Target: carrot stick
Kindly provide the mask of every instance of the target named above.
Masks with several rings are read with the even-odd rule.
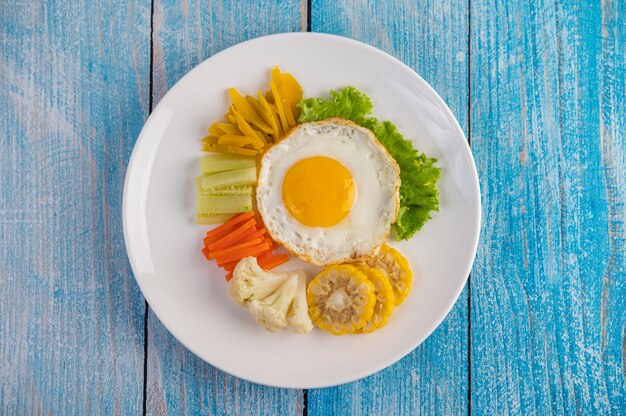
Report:
[[[270,245],[266,242],[253,246],[242,249],[230,254],[222,256],[218,260],[218,266],[222,266],[224,264],[232,261],[241,259],[245,257],[256,256],[268,251]]]
[[[222,238],[210,244],[207,248],[211,251],[227,246],[231,242],[236,240],[239,236],[243,235],[247,230],[254,227],[255,223],[255,219],[251,219],[246,222],[235,230]]]
[[[231,228],[240,223],[254,216],[254,212],[247,212],[236,216],[219,226],[214,229],[210,231],[205,235],[210,238],[215,237],[222,235],[226,235]]]
[[[235,270],[234,269],[239,262],[237,259],[236,261],[230,262],[222,265],[221,267],[226,270],[229,271]]]
[[[258,262],[267,261],[272,259],[276,256],[270,251],[266,252],[256,258]]]
[[[276,256],[272,259],[267,261],[263,261],[259,260],[259,266],[263,268],[264,269],[271,269],[276,267],[279,265],[284,263],[288,261],[289,259],[288,255],[284,254]]]
[[[204,246],[201,250],[202,253],[207,260],[211,260],[211,258],[210,258],[208,249],[205,247]]]
[[[241,235],[234,240],[229,243],[233,244],[243,242],[249,239],[252,239],[257,237],[263,233],[259,234],[257,232],[258,230],[256,226],[250,228],[246,230],[246,232]]]
[[[233,271],[229,271],[226,276],[225,275],[226,281],[232,280],[231,279],[233,275]]]
[[[225,234],[221,234],[215,237],[210,237],[206,236],[203,240],[204,243],[206,247],[208,247],[212,244],[226,237],[231,233],[237,230],[240,226],[241,225],[237,225],[233,227],[232,227],[227,230]],[[255,231],[256,229],[255,227],[251,227],[247,232],[247,233],[251,233]],[[252,219],[247,222],[251,221],[255,221],[256,220]]]
[[[258,229],[254,227],[248,230],[240,237],[236,239],[233,243],[237,243],[245,241],[250,239],[254,239],[262,236],[268,231],[265,229]]]
[[[247,229],[244,233],[230,242],[231,245],[238,244],[245,242],[252,239],[255,239],[262,236],[267,233],[267,229],[257,229],[257,227],[252,227]],[[206,238],[205,241],[205,246],[208,246],[216,241],[208,243]],[[269,238],[263,238],[263,241],[269,241]],[[227,246],[223,248],[228,248]]]
[[[225,255],[231,254],[236,252],[244,248],[251,247],[264,242],[262,238],[253,238],[255,239],[248,240],[244,242],[218,250],[211,251],[209,255],[211,259],[212,258],[217,259]]]

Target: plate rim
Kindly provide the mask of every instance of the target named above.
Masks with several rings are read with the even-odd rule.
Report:
[[[235,44],[212,55],[196,65],[178,80],[162,97],[145,121],[135,142],[126,168],[122,198],[122,223],[125,247],[133,275],[144,299],[160,322],[176,340],[204,362],[228,374],[247,381],[270,387],[304,389],[337,386],[359,380],[384,370],[408,355],[430,337],[448,315],[456,303],[467,282],[476,257],[482,220],[482,201],[480,184],[475,161],[466,136],[454,114],[445,101],[426,80],[410,67],[395,57],[371,45],[345,36],[316,32],[286,32],[260,36]],[[464,139],[462,149],[471,162],[471,177],[476,186],[476,211],[474,235],[471,247],[471,255],[464,268],[465,276],[456,289],[454,296],[445,306],[445,312],[432,321],[424,335],[419,337],[405,349],[360,371],[356,371],[333,382],[287,384],[270,382],[235,371],[225,369],[206,358],[198,351],[188,345],[177,335],[178,331],[164,324],[157,309],[151,304],[151,296],[147,294],[145,285],[138,276],[136,255],[133,250],[129,234],[129,183],[133,177],[146,173],[134,169],[139,153],[150,145],[158,145],[160,140],[150,138],[147,133],[149,126],[165,104],[167,96],[178,88],[183,82],[207,62],[243,45],[259,42],[265,42],[273,38],[312,37],[350,44],[354,47],[362,48],[390,60],[400,68],[414,77],[439,104],[455,131]]]

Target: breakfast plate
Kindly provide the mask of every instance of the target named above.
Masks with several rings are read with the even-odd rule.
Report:
[[[133,271],[142,293],[159,320],[186,347],[209,364],[238,377],[262,384],[290,388],[317,388],[345,383],[373,374],[402,358],[426,339],[447,315],[464,286],[476,252],[480,222],[480,195],[476,170],[469,146],[458,123],[444,102],[429,85],[406,65],[377,49],[356,41],[332,35],[308,33],[292,33],[268,36],[248,41],[225,50],[204,61],[175,84],[151,114],[139,136],[129,163],[123,195],[123,222],[126,247]],[[230,87],[252,94],[268,83],[268,74],[275,65],[296,77],[307,97],[326,97],[331,90],[353,85],[372,99],[376,118],[393,122],[419,151],[437,159],[441,174],[437,187],[439,194],[439,210],[412,238],[398,242],[391,236],[387,242],[406,256],[414,275],[413,290],[396,309],[386,325],[371,334],[334,336],[317,328],[307,334],[296,334],[286,331],[272,333],[260,328],[245,310],[230,299],[223,271],[204,258],[200,250],[205,235],[213,226],[196,224],[196,195],[194,183],[201,154],[200,140],[213,122],[222,118],[230,103],[227,92]],[[280,272],[302,268],[310,279],[319,271],[318,267],[293,258],[275,269]]]

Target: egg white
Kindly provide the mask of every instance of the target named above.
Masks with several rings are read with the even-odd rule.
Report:
[[[370,131],[343,119],[330,119],[320,122],[303,124],[268,150],[262,158],[257,187],[257,208],[271,236],[293,254],[308,262],[320,265],[361,261],[374,254],[387,237],[392,223],[396,220],[399,201],[399,167]],[[313,227],[302,224],[288,212],[282,197],[283,180],[288,170],[298,161],[314,156],[324,156],[336,160],[350,171],[355,185],[355,197],[351,210],[343,220],[331,227]]]

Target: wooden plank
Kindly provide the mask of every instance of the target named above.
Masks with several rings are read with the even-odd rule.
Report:
[[[471,11],[471,138],[483,191],[484,218],[482,239],[472,277],[471,305],[472,351],[472,413],[481,414],[623,414],[626,407],[626,389],[623,366],[626,313],[626,235],[624,226],[626,201],[626,79],[626,4],[617,0],[591,4],[562,1],[518,2],[473,0]]]
[[[348,36],[376,46],[395,56],[413,68],[429,82],[447,102],[465,130],[467,130],[468,74],[468,6],[457,2],[435,0],[376,2],[354,0],[342,2],[326,0],[313,0],[311,11],[311,30]],[[423,344],[398,363],[383,371],[360,381],[333,388],[310,390],[308,394],[308,412],[315,415],[394,414],[447,414],[468,414],[468,337],[467,288],[445,321]]]
[[[277,32],[298,31],[306,27],[306,2],[270,0],[247,2],[234,0],[208,1],[189,0],[181,3],[174,1],[155,1],[154,14],[154,61],[153,65],[154,105],[173,84],[187,72],[205,59],[225,48],[250,38]],[[149,312],[148,328],[147,414],[206,414],[281,415],[302,413],[303,391],[270,388],[243,381],[213,368],[188,351],[163,327],[154,314]]]
[[[0,14],[0,231],[0,414],[138,414],[142,411],[144,303],[131,273],[124,248],[121,219],[121,194],[127,160],[148,111],[150,2],[106,1],[17,2],[3,5]]]

